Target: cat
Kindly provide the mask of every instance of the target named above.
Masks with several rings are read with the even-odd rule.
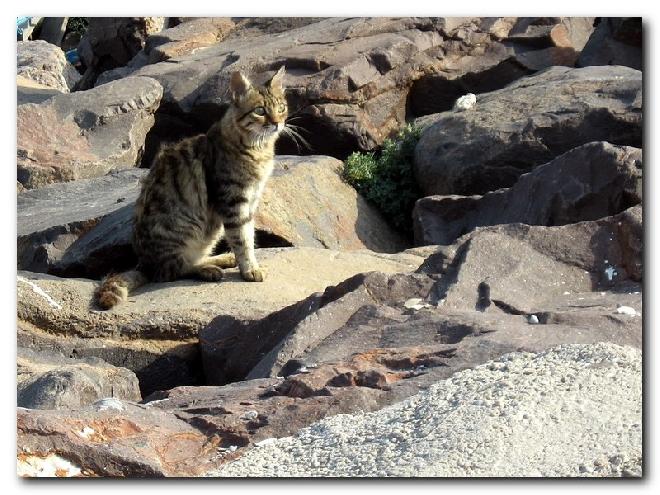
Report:
[[[257,87],[240,71],[232,72],[229,85],[231,97],[227,112],[206,133],[185,139],[174,145],[160,150],[153,162],[149,173],[143,182],[140,195],[136,203],[133,232],[133,246],[138,258],[136,269],[105,277],[95,295],[98,306],[108,310],[126,299],[131,291],[149,282],[163,282],[192,277],[208,281],[220,281],[223,276],[223,268],[238,266],[243,280],[262,283],[266,274],[257,261],[254,251],[254,215],[265,184],[272,172],[275,142],[284,129],[288,111],[283,85],[283,65],[267,83]],[[224,235],[233,253],[212,256],[213,249]]]

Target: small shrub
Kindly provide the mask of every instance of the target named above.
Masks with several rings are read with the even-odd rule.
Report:
[[[394,139],[386,139],[379,153],[370,152],[366,153],[356,152],[350,155],[346,160],[344,166],[344,179],[350,184],[364,197],[378,208],[389,222],[398,230],[408,235],[412,234],[412,212],[415,202],[420,196],[414,177],[412,167],[415,147],[421,135],[421,130],[411,125],[407,125],[397,135]]]
[[[74,32],[80,35],[80,36],[84,35],[87,29],[89,23],[88,18],[82,17],[70,17],[67,22],[66,32]]]

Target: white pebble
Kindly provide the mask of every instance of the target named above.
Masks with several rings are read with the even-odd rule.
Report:
[[[628,306],[619,305],[621,306],[618,306],[616,312],[620,314],[624,314],[632,316],[636,316],[638,315],[637,311],[633,308]]]
[[[466,94],[466,95],[459,97],[456,101],[454,106],[454,110],[467,110],[473,108],[476,104],[476,95],[471,93]]]
[[[538,324],[539,322],[538,317],[535,315],[533,314],[528,316],[528,322],[531,324]]]

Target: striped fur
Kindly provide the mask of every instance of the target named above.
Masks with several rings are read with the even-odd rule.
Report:
[[[254,216],[265,184],[272,171],[275,141],[284,128],[287,110],[282,83],[284,72],[283,66],[265,86],[255,87],[239,72],[233,73],[230,84],[232,94],[231,103],[223,118],[205,134],[186,139],[171,147],[162,149],[155,158],[149,174],[143,182],[141,193],[136,203],[133,244],[138,260],[137,269],[105,278],[96,294],[98,305],[107,310],[125,299],[130,291],[149,281],[164,282],[186,277],[218,282],[222,277],[222,268],[238,265],[243,279],[247,281],[263,281],[265,275],[254,255]],[[213,248],[224,235],[233,253],[212,257]]]

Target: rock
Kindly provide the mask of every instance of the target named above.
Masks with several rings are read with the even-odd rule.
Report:
[[[21,105],[25,103],[40,103],[48,99],[53,96],[62,93],[57,89],[55,89],[22,76],[17,76],[17,104]]]
[[[39,460],[46,461],[50,464],[65,464],[70,469],[60,471],[60,477],[69,473],[87,477],[140,477],[197,476],[214,466],[208,460],[216,453],[218,439],[206,435],[195,427],[179,419],[173,414],[121,401],[114,401],[109,408],[105,400],[86,408],[62,411],[17,409],[17,453],[19,473],[24,469],[28,476],[38,476],[34,469],[29,469]]]
[[[39,35],[40,39],[59,47],[61,43],[67,28],[68,17],[46,17],[43,21]]]
[[[374,149],[405,123],[407,100],[411,102],[413,115],[420,115],[415,102],[424,101],[425,79],[439,73],[444,79],[475,79],[475,93],[496,89],[529,72],[511,58],[516,53],[501,42],[497,36],[506,30],[498,19],[410,18],[330,18],[302,26],[277,35],[243,36],[244,30],[239,23],[225,40],[194,54],[172,58],[166,63],[144,65],[147,61],[145,56],[131,67],[102,74],[97,83],[101,84],[129,73],[157,78],[165,88],[163,115],[182,120],[203,131],[222,114],[229,74],[236,69],[244,70],[258,81],[266,79],[281,65],[286,66],[289,107],[297,118],[294,123],[307,131],[304,135],[311,145],[310,153],[344,158],[352,151]],[[280,153],[291,153],[296,149],[293,142],[281,141]],[[459,94],[453,95],[449,104],[466,92],[463,87]],[[162,139],[170,138],[164,128]]]
[[[148,37],[145,44],[144,51],[148,58],[148,63],[155,63],[183,55],[194,53],[202,49],[222,41],[235,27],[235,23],[229,18],[205,18],[195,19],[161,31]]]
[[[128,78],[92,90],[54,96],[40,104],[23,104],[18,107],[17,123],[18,149],[18,180],[27,188],[34,188],[58,181],[66,181],[103,175],[113,169],[134,167],[139,164],[146,134],[153,124],[155,111],[162,95],[162,88],[155,80],[147,78]]]
[[[133,170],[94,179],[50,186],[21,196],[18,203],[19,221],[19,269],[46,272],[65,277],[100,278],[110,272],[126,270],[136,265],[137,261],[132,248],[133,205],[139,191],[138,179],[146,174],[147,170]],[[387,224],[379,212],[340,178],[342,163],[334,158],[318,156],[280,156],[276,158],[274,174],[267,184],[256,218],[257,246],[268,247],[302,246],[345,250],[368,249],[379,252],[397,252],[407,248],[407,242]]]
[[[88,358],[83,360],[67,358],[52,352],[45,353],[19,347],[17,361],[18,378],[17,376],[17,403],[19,407],[35,409],[70,409],[88,405],[98,400],[109,397],[128,400],[141,400],[137,376],[127,369],[114,367],[99,359]]]
[[[166,21],[164,17],[90,17],[87,29],[78,46],[78,52],[82,61],[88,69],[79,84],[79,89],[88,89],[93,86],[96,78],[101,72],[126,65],[144,46],[148,36],[161,31],[165,26]]]
[[[64,52],[57,46],[41,40],[17,42],[17,74],[21,77],[63,93],[68,93],[81,77],[77,71],[66,59]]]
[[[224,282],[215,284],[185,280],[164,284],[148,284],[132,294],[127,302],[108,312],[97,311],[92,303],[94,291],[99,282],[82,279],[62,279],[48,275],[19,272],[18,285],[18,317],[23,329],[21,338],[44,350],[54,346],[65,355],[98,357],[116,366],[128,367],[139,376],[143,393],[178,385],[199,383],[198,365],[199,357],[195,346],[198,332],[217,315],[240,321],[256,320],[281,308],[292,304],[358,273],[370,271],[407,272],[414,270],[422,263],[423,257],[412,252],[393,255],[379,254],[364,250],[345,253],[324,249],[302,248],[260,250],[259,259],[269,272],[266,281],[260,284],[243,283],[237,269],[227,270]]]
[[[621,65],[631,67],[642,71],[643,64],[642,41],[642,18],[604,17],[600,21],[580,55],[577,65],[583,67],[597,65]]]
[[[369,274],[357,276],[257,321],[250,322],[219,316],[199,333],[205,372],[209,382],[220,384],[235,380],[278,376],[291,360],[302,361],[296,365],[334,361],[376,348],[420,347],[420,352],[445,351],[459,343],[468,346],[473,341],[475,354],[491,360],[501,350],[534,349],[566,342],[595,342],[602,339],[628,345],[639,345],[641,321],[611,320],[617,304],[630,297],[638,308],[641,303],[637,276],[641,262],[641,252],[627,253],[622,246],[635,245],[622,225],[642,212],[638,206],[615,217],[561,227],[533,227],[516,224],[478,229],[457,241],[453,246],[427,258],[417,274]],[[598,304],[580,303],[585,299],[593,299],[591,291],[613,291]],[[410,298],[419,298],[431,305],[430,309],[405,308]],[[616,267],[618,276],[609,281],[604,272],[608,266]],[[527,315],[536,315],[542,325],[528,326]],[[544,325],[549,322],[557,325],[551,329]],[[455,362],[464,362],[460,354]]]
[[[472,195],[514,185],[519,176],[569,150],[592,141],[604,140],[614,144],[641,147],[642,131],[642,83],[641,72],[625,67],[590,67],[579,69],[553,67],[522,79],[500,90],[478,96],[475,112],[450,112],[418,118],[415,122],[425,129],[415,150],[414,171],[419,185],[425,195],[446,194]]]
[[[135,201],[139,193],[139,180],[149,172],[145,169],[132,169],[114,172],[101,177],[53,184],[19,194],[17,201],[17,247],[18,269],[36,272],[50,272],[74,242],[93,228],[108,215]],[[115,260],[121,259],[118,251],[111,253],[101,253]],[[85,261],[91,263],[88,257]]]
[[[250,477],[442,477],[509,476],[526,477],[627,476],[641,476],[643,461],[642,408],[642,350],[599,342],[593,345],[562,345],[540,353],[513,353],[434,384],[407,400],[376,412],[336,415],[314,423],[291,437],[273,440],[210,472],[205,476]]]
[[[479,226],[503,224],[520,222],[531,225],[562,225],[614,215],[642,201],[642,154],[640,149],[614,145],[604,142],[595,142],[578,147],[521,176],[511,188],[494,191],[481,196],[430,196],[417,201],[413,214],[416,244],[451,244],[459,237]]]
[[[572,48],[578,52],[582,50],[594,29],[594,17],[546,17],[536,18],[530,17],[528,18],[519,18],[508,32],[506,37],[507,41],[543,48],[552,47]]]

